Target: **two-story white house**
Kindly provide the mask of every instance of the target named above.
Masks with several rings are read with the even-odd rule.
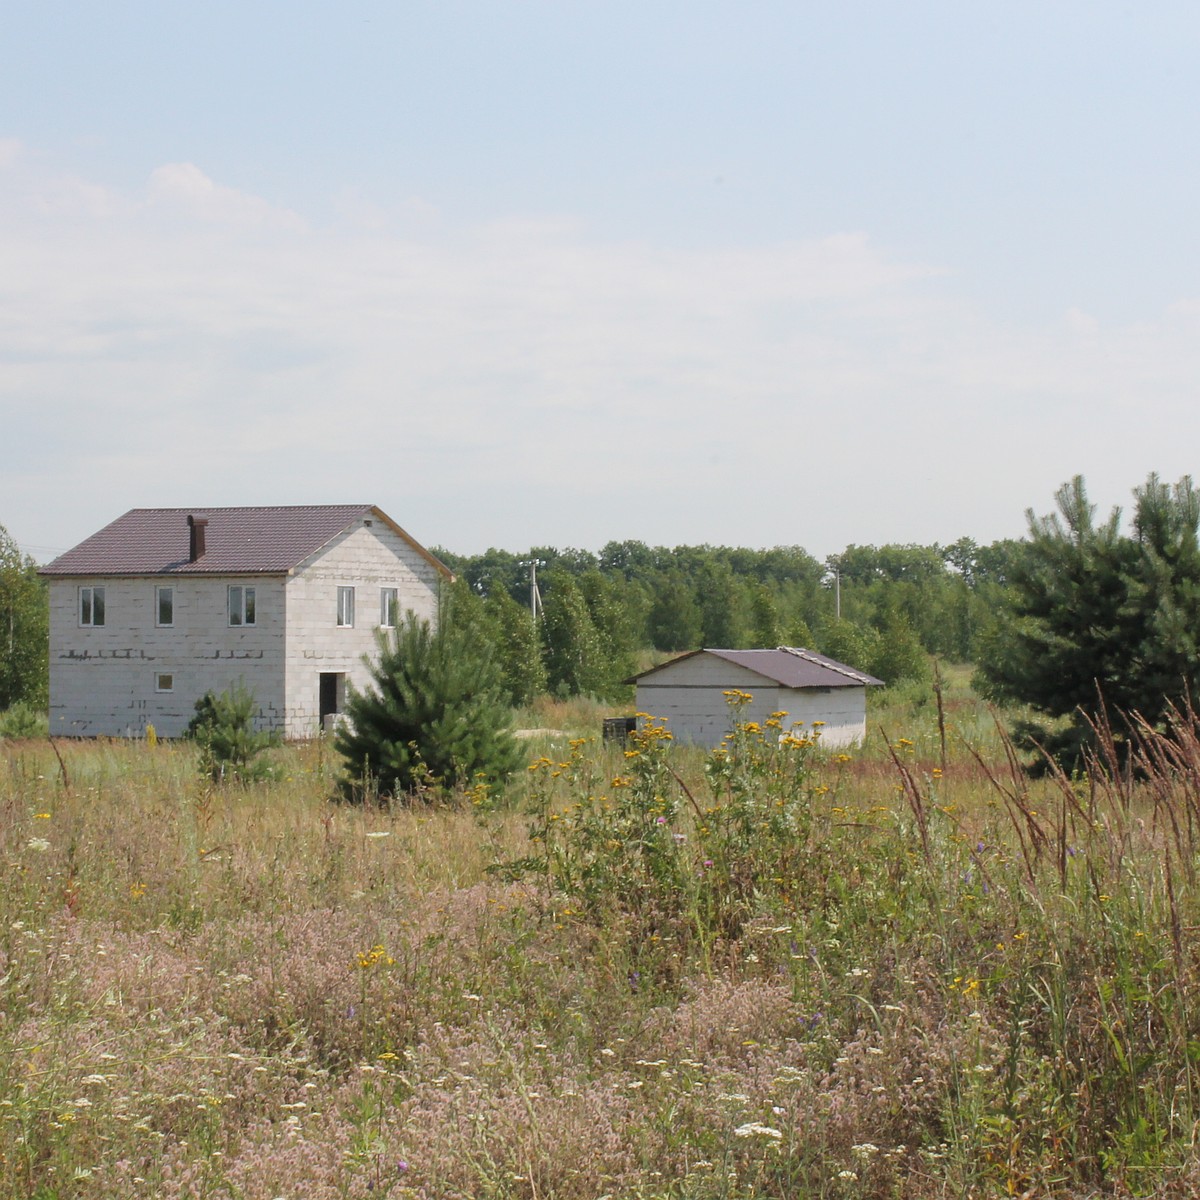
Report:
[[[364,658],[377,652],[377,631],[395,626],[408,610],[435,622],[441,582],[453,578],[447,568],[375,506],[374,505],[133,509],[43,568],[50,594],[50,732],[68,736],[140,736],[150,724],[164,737],[181,735],[205,691],[222,692],[240,681],[259,703],[259,725],[293,737],[314,736],[343,705],[347,684],[364,687],[370,676]]]

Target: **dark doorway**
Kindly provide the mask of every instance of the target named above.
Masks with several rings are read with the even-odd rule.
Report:
[[[345,673],[322,672],[319,676],[319,716],[321,729],[325,730],[328,718],[341,712],[345,691]]]

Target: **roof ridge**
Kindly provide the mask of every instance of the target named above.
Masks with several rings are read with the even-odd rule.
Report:
[[[858,682],[866,682],[872,678],[866,673],[850,667],[817,653],[804,648],[784,646],[780,645],[777,649],[793,655],[815,665],[822,666],[844,675]]]

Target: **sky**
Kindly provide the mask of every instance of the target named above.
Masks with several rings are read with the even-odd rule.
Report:
[[[651,544],[801,545],[820,558],[853,545],[1022,537],[1027,509],[1050,512],[1058,485],[1080,473],[1103,513],[1154,472],[1171,481],[1200,470],[1200,7],[1186,3],[693,0],[322,1],[90,4],[49,0],[0,13],[0,525],[43,562],[133,507],[376,503],[421,542],[462,553],[638,539]]]

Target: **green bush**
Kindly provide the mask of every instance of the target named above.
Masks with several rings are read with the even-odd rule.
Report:
[[[25,739],[48,736],[48,721],[46,713],[25,702],[17,702],[0,715],[0,738],[11,739]]]
[[[733,731],[704,760],[707,795],[690,790],[672,764],[672,737],[662,720],[642,713],[638,730],[629,737],[619,774],[605,782],[587,751],[589,739],[574,739],[566,762],[543,756],[529,766],[533,822],[528,833],[534,852],[522,859],[494,865],[493,872],[509,877],[541,879],[552,892],[566,896],[599,923],[623,912],[636,939],[659,938],[670,924],[684,943],[710,946],[715,938],[736,939],[754,914],[787,917],[794,912],[794,897],[806,889],[797,882],[816,870],[824,835],[813,832],[813,801],[829,791],[813,777],[820,736],[819,727],[806,731],[779,712],[761,723],[741,719],[751,695],[735,690],[727,693]],[[560,782],[565,782],[571,802],[562,807]]]

